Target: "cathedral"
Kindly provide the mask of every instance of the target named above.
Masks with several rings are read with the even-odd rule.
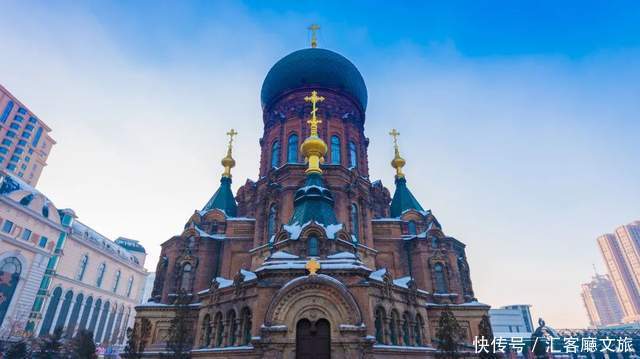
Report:
[[[470,344],[478,333],[479,323],[490,307],[475,300],[463,242],[446,235],[436,217],[412,195],[397,142],[399,133],[391,130],[394,152],[389,152],[395,176],[394,196],[380,181],[370,180],[367,154],[369,139],[364,135],[368,91],[359,70],[346,58],[335,52],[317,47],[313,37],[311,47],[293,52],[280,60],[269,70],[261,89],[263,128],[258,179],[246,181],[234,194],[231,188],[233,166],[232,148],[235,131],[231,129],[219,187],[203,208],[193,212],[182,232],[163,243],[151,300],[136,308],[137,346],[145,350],[145,357],[160,357],[165,349],[178,298],[188,298],[186,321],[192,328],[191,356],[195,358],[428,358],[436,356],[435,334],[441,311],[448,306],[463,328],[465,341]]]

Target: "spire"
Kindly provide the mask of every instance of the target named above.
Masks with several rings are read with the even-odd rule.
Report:
[[[310,134],[301,145],[301,151],[305,157],[308,163],[308,167],[306,171],[306,178],[304,186],[297,190],[294,199],[294,212],[290,220],[289,224],[304,224],[311,221],[326,225],[337,224],[337,219],[333,208],[334,200],[332,194],[325,186],[322,177],[322,171],[319,166],[324,160],[323,156],[327,153],[327,145],[318,135],[318,124],[323,122],[317,118],[317,103],[324,101],[324,97],[318,95],[316,91],[312,91],[310,96],[305,97],[305,101],[312,103],[311,119],[306,122],[310,125]]]
[[[404,177],[402,169],[407,162],[400,156],[399,152],[399,148],[397,138],[400,134],[395,128],[389,133],[393,138],[394,146],[394,150],[395,154],[393,159],[391,162],[391,166],[396,169],[396,178]]]
[[[313,90],[310,95],[304,98],[305,102],[311,102],[312,106],[311,117],[307,122],[310,126],[310,134],[302,144],[300,149],[308,163],[308,167],[305,173],[310,174],[314,173],[321,174],[320,163],[324,162],[324,156],[328,149],[326,144],[318,135],[318,124],[323,122],[317,118],[317,103],[324,101],[325,98],[317,95],[317,91]]]
[[[203,213],[213,209],[218,209],[223,211],[228,216],[235,217],[237,213],[237,205],[233,194],[231,188],[232,179],[231,170],[235,165],[235,161],[232,157],[232,149],[233,137],[239,133],[233,129],[226,133],[229,137],[228,146],[226,156],[221,161],[221,163],[224,168],[220,181],[220,186],[218,189],[207,203],[202,210]]]
[[[229,132],[226,133],[229,137],[227,152],[226,156],[221,160],[221,163],[224,168],[224,172],[221,176],[230,178],[232,177],[231,172],[231,168],[235,167],[235,161],[232,157],[232,151],[233,137],[239,133],[232,128]]]
[[[317,46],[317,30],[321,29],[320,28],[320,26],[316,24],[311,24],[308,28],[311,32],[311,46],[312,48],[316,48]]]
[[[390,213],[391,217],[400,217],[404,211],[411,209],[419,211],[423,211],[422,207],[406,185],[406,179],[402,169],[407,162],[400,156],[397,139],[400,134],[395,128],[389,133],[393,137],[394,147],[394,157],[391,162],[391,166],[396,170],[395,181],[396,187],[391,204]]]

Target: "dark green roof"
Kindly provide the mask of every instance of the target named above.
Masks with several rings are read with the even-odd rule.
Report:
[[[220,186],[218,189],[207,203],[202,210],[202,212],[206,212],[213,209],[218,209],[224,211],[226,215],[231,217],[235,217],[237,213],[237,205],[235,199],[231,190],[231,178],[227,177],[222,177],[220,181]]]
[[[402,213],[407,210],[411,209],[419,211],[424,211],[422,207],[416,199],[412,194],[408,188],[406,184],[406,180],[404,177],[396,178],[395,182],[396,186],[393,198],[391,204],[390,213],[391,217],[400,217]]]
[[[308,48],[293,52],[280,60],[270,69],[263,83],[261,93],[261,100],[263,109],[279,96],[285,92],[299,88],[307,87],[326,88],[344,91],[353,97],[365,111],[367,104],[367,90],[363,77],[353,63],[343,56],[330,50],[315,48]]]
[[[320,174],[311,174],[306,177],[305,185],[297,190],[294,199],[294,212],[289,223],[290,225],[297,224],[302,225],[312,221],[325,225],[336,224],[337,220],[333,207],[334,201],[332,194],[324,185],[322,178]]]

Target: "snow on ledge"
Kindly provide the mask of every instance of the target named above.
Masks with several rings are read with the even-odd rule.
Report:
[[[277,251],[269,256],[270,259],[299,259],[299,257],[293,254],[283,251]]]
[[[355,255],[353,253],[344,251],[342,252],[340,252],[327,256],[327,259],[357,259]]]

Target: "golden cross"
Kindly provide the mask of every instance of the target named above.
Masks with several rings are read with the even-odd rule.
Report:
[[[313,24],[308,27],[308,30],[312,31],[311,32],[311,46],[312,48],[316,48],[317,46],[317,40],[316,31],[320,29],[320,26],[316,24]]]
[[[305,268],[306,269],[309,271],[309,275],[316,275],[318,270],[320,269],[320,264],[316,260],[312,258],[306,263]]]
[[[229,136],[229,147],[233,146],[232,145],[234,135],[235,136],[239,133],[232,128],[229,132],[228,132],[225,134]]]
[[[307,96],[304,98],[305,102],[311,102],[312,104],[311,119],[306,122],[310,125],[310,136],[318,137],[318,124],[323,122],[320,120],[318,120],[316,114],[318,109],[316,106],[317,103],[325,100],[325,98],[321,96],[317,96],[317,91],[313,90],[311,96]]]
[[[390,134],[393,138],[394,143],[394,147],[396,148],[398,147],[397,138],[400,134],[394,127],[390,133],[389,131],[389,136]]]

